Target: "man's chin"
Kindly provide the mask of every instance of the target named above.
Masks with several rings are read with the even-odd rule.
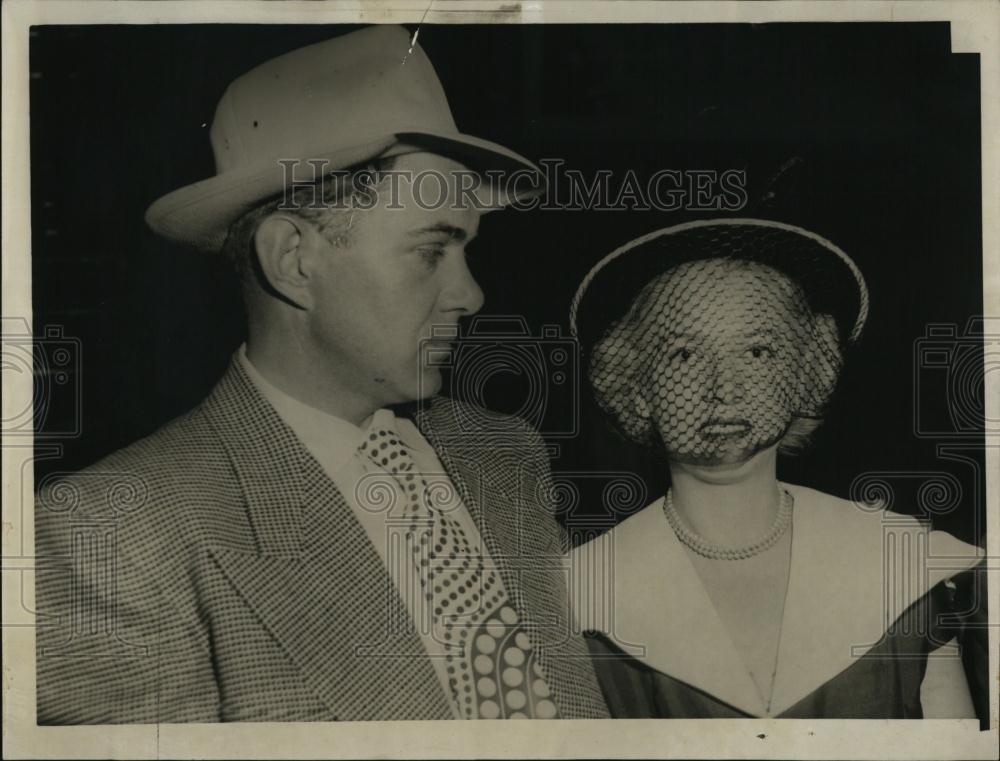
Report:
[[[433,368],[426,368],[420,375],[415,394],[414,400],[426,399],[440,392],[442,387],[442,378],[440,370]]]

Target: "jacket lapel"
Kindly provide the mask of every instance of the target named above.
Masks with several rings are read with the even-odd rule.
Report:
[[[305,684],[330,708],[331,718],[346,720],[451,718],[450,706],[405,607],[371,542],[341,493],[254,386],[235,357],[230,368],[206,402],[205,409],[227,448],[243,492],[257,545],[255,553],[229,547],[210,548],[218,566],[300,670]]]
[[[524,451],[534,445],[527,434],[511,437],[493,436],[500,444],[474,432],[464,431],[456,418],[456,402],[440,397],[415,415],[415,421],[434,449],[482,535],[483,541],[502,579],[510,600],[519,612],[563,718],[602,718],[608,715],[582,638],[571,630],[568,620],[567,596],[561,549],[555,525],[545,528],[540,513],[549,506],[529,502],[549,494],[536,468],[548,468],[542,451]]]
[[[447,402],[438,397],[431,406],[417,413],[414,420],[434,449],[480,533],[487,551],[497,567],[510,599],[516,603],[519,595],[519,581],[509,561],[522,553],[515,532],[506,531],[504,526],[497,525],[500,510],[489,509],[489,502],[507,496],[486,483],[489,476],[484,467],[485,457],[473,459],[462,454],[469,451],[468,439],[464,443],[459,438],[470,435],[462,432],[450,415]]]

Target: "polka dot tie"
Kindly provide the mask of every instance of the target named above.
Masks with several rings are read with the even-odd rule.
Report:
[[[394,478],[405,500],[402,508],[405,542],[420,580],[420,590],[430,608],[433,625],[444,646],[447,672],[453,699],[466,719],[531,718],[558,718],[558,712],[542,670],[515,608],[511,604],[496,569],[485,567],[480,553],[473,548],[461,524],[435,503],[436,488],[429,488],[400,436],[379,418],[358,449],[368,460]]]

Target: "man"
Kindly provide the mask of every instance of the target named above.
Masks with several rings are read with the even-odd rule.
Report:
[[[562,537],[545,504],[549,470],[539,436],[528,427],[435,395],[442,383],[431,356],[444,352],[460,318],[477,312],[484,299],[465,262],[465,245],[476,235],[481,214],[513,197],[503,186],[469,186],[470,170],[537,170],[517,153],[458,133],[431,63],[400,27],[374,27],[302,49],[265,63],[232,83],[219,103],[211,132],[217,175],[159,199],[146,214],[151,227],[169,238],[229,255],[240,274],[248,315],[247,340],[210,396],[189,414],[71,478],[41,485],[36,512],[36,554],[47,562],[38,573],[38,720],[50,724],[167,722],[602,717],[607,713],[583,645],[565,621],[565,585],[557,569]],[[389,407],[420,400],[412,423]],[[308,185],[317,166],[336,177]]]

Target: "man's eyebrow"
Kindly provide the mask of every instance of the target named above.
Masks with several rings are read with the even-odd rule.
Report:
[[[408,234],[414,237],[431,234],[443,234],[457,242],[465,242],[469,237],[467,231],[462,228],[442,222],[425,227],[410,231]]]

